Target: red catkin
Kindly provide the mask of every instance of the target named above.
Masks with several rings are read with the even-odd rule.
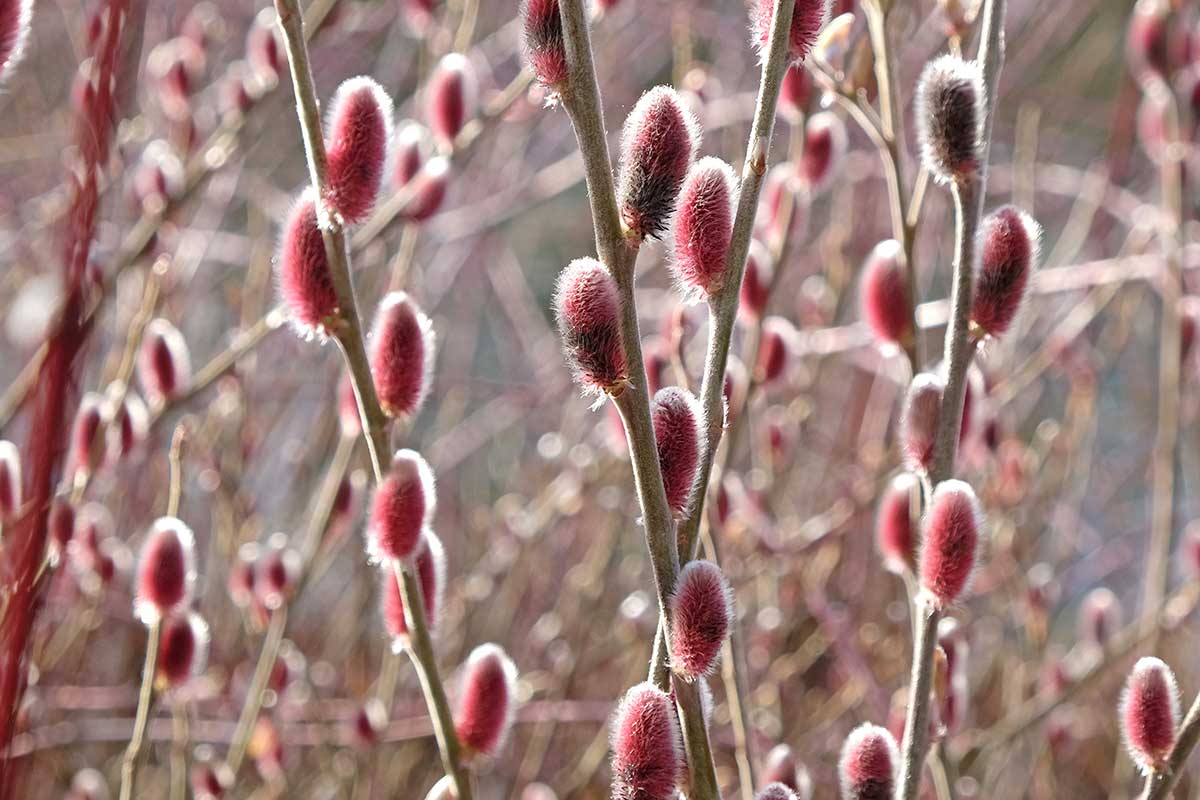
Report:
[[[299,553],[287,545],[287,538],[285,534],[279,533],[271,536],[267,547],[259,553],[255,561],[253,584],[256,599],[268,610],[277,610],[288,600],[295,588],[300,574],[301,566]]]
[[[755,795],[755,800],[797,800],[797,795],[791,788],[780,782],[776,782],[767,785]]]
[[[765,760],[758,784],[763,788],[776,783],[781,784],[794,792],[799,800],[811,800],[813,790],[812,782],[807,770],[797,759],[791,748],[785,744],[779,744],[772,748]]]
[[[842,800],[891,800],[894,792],[899,756],[895,739],[887,729],[867,722],[853,730],[844,743],[838,763],[839,784]]]
[[[665,230],[675,206],[675,202],[699,144],[700,136],[698,123],[675,90],[667,86],[657,86],[643,94],[626,120],[622,134],[617,196],[622,220],[634,238],[658,237]]]
[[[0,6],[0,80],[7,79],[23,56],[29,34],[33,11],[33,0],[5,0]]]
[[[445,150],[453,149],[454,141],[464,126],[475,114],[476,91],[476,77],[470,61],[461,53],[449,53],[443,57],[433,72],[426,90],[426,103],[427,121],[436,139]]]
[[[689,506],[696,481],[703,440],[700,423],[701,415],[697,400],[689,391],[676,387],[664,387],[654,394],[651,411],[660,468],[669,507],[678,516],[682,516]]]
[[[370,77],[360,76],[342,82],[332,100],[326,135],[327,158],[326,197],[330,205],[347,224],[355,224],[365,219],[373,208],[382,184],[392,131],[393,104],[389,94]]]
[[[391,180],[392,188],[398,191],[407,186],[420,171],[424,161],[423,145],[426,140],[426,131],[419,123],[409,120],[398,127],[393,135]]]
[[[426,624],[431,634],[435,632],[442,608],[446,578],[446,562],[444,548],[439,537],[432,530],[426,529],[422,537],[421,550],[415,560],[416,571],[425,612]],[[398,652],[405,647],[408,641],[408,632],[402,596],[394,569],[384,568],[381,572],[383,580],[383,588],[381,594],[381,614],[387,632],[392,641],[393,649]]]
[[[1031,216],[1011,204],[997,210],[983,220],[980,233],[981,249],[972,300],[971,321],[988,335],[998,337],[1008,330],[1019,311],[1025,295],[1030,276],[1037,264],[1041,232],[1038,224]]]
[[[203,762],[197,761],[191,770],[190,781],[195,800],[220,800],[233,785],[234,779],[231,771],[227,765],[223,763]]]
[[[943,608],[958,601],[964,594],[973,575],[980,552],[984,520],[977,497],[969,485],[959,480],[945,480],[934,491],[923,525],[923,543],[920,556],[919,574],[922,591],[936,608]]]
[[[438,213],[444,204],[450,181],[450,161],[442,155],[428,160],[414,178],[411,199],[405,206],[403,213],[407,218],[415,222],[423,222]]]
[[[1119,631],[1122,618],[1120,602],[1112,591],[1103,586],[1092,590],[1085,596],[1080,609],[1079,631],[1082,639],[1102,648],[1106,646],[1114,635]]]
[[[272,85],[278,80],[284,57],[282,45],[274,23],[274,12],[264,10],[256,19],[247,36],[246,52],[247,60],[258,78]]]
[[[728,252],[732,236],[733,215],[736,196],[736,181],[732,168],[719,158],[707,157],[696,162],[689,171],[679,195],[673,225],[674,255],[672,266],[676,279],[686,292],[708,298],[724,287]]]
[[[186,608],[190,602],[196,577],[194,561],[194,538],[191,529],[176,517],[161,517],[153,524],[144,544],[137,569],[134,604],[135,615],[148,626],[166,615]]]
[[[239,549],[229,571],[228,586],[231,599],[235,606],[244,609],[250,608],[257,598],[255,587],[257,576],[257,563],[260,551],[259,546],[253,542],[244,543]]]
[[[670,658],[672,670],[686,680],[691,681],[708,674],[714,666],[726,638],[730,632],[734,614],[733,593],[720,568],[708,561],[696,560],[688,562],[679,573],[674,594],[671,599],[672,619],[670,642]]]
[[[372,558],[387,566],[395,559],[406,560],[412,556],[420,542],[423,528],[431,522],[435,508],[435,489],[433,473],[426,461],[416,451],[405,449],[396,452],[390,471],[377,488],[372,502],[370,519],[367,530],[367,549]]]
[[[953,735],[962,729],[969,706],[969,699],[967,666],[969,647],[961,625],[952,616],[940,619],[938,626],[938,646],[945,657],[945,684],[942,688],[940,706],[937,710],[947,735]]]
[[[916,477],[909,473],[900,473],[890,482],[881,499],[876,520],[876,543],[886,568],[890,571],[898,574],[911,573],[915,569],[916,549],[916,539],[912,516],[913,492],[917,485]]]
[[[811,74],[802,64],[794,63],[786,71],[782,82],[779,101],[779,110],[788,121],[794,124],[800,121],[806,112],[814,91],[814,83]]]
[[[160,642],[156,670],[159,681],[170,687],[179,686],[202,672],[206,666],[209,637],[208,627],[200,616],[192,611],[171,615],[163,621],[160,633]]]
[[[107,438],[108,459],[112,464],[129,453],[146,437],[149,427],[149,413],[144,402],[139,395],[131,391],[125,391],[122,397],[119,382],[110,386],[112,419],[108,427]]]
[[[589,257],[572,261],[558,277],[554,298],[557,325],[568,361],[577,381],[586,393],[601,393],[618,394],[629,380],[620,322],[620,301],[615,281],[601,263]]]
[[[760,320],[765,313],[768,304],[773,274],[773,266],[771,256],[764,245],[755,238],[751,244],[744,270],[739,299],[739,311],[750,320]]]
[[[14,518],[22,502],[22,484],[21,465],[19,453],[15,445],[9,441],[0,441],[0,522]]]
[[[106,800],[110,797],[107,780],[103,774],[97,770],[90,768],[85,768],[80,770],[73,776],[67,793],[63,796],[63,800]]]
[[[380,305],[372,331],[369,356],[372,376],[380,403],[385,413],[392,417],[407,419],[414,415],[422,405],[430,387],[434,357],[435,338],[431,321],[406,293],[397,291],[387,294]]]
[[[786,234],[797,239],[803,238],[807,228],[810,197],[807,192],[801,191],[799,169],[791,161],[774,165],[768,172],[764,181],[755,223],[758,233],[773,240]],[[790,209],[790,217],[784,212]]]
[[[456,731],[461,744],[468,753],[473,755],[494,756],[503,745],[512,726],[517,704],[516,689],[517,669],[505,651],[495,644],[485,644],[476,648],[468,657],[459,698],[454,716]]]
[[[568,78],[568,67],[558,0],[523,0],[520,7],[521,18],[523,23],[525,54],[529,67],[539,82],[553,92],[566,85]]]
[[[57,496],[52,500],[47,524],[52,548],[56,559],[62,556],[67,550],[74,536],[76,524],[76,511],[68,496]]]
[[[920,373],[913,380],[905,399],[900,421],[900,437],[905,465],[912,471],[925,471],[932,461],[935,437],[945,384],[941,378],[931,373]]]
[[[797,62],[802,61],[807,57],[830,13],[830,0],[796,0],[789,32],[787,54],[790,61]],[[765,61],[770,38],[770,30],[774,14],[774,0],[755,0],[751,12],[751,24],[754,45],[759,49],[761,59]]]
[[[976,62],[964,60],[956,56],[946,55],[929,62],[920,76],[915,94],[916,124],[924,164],[937,181],[944,183],[962,180],[975,174],[979,167],[982,144],[985,88],[980,67]]]
[[[772,316],[764,319],[755,370],[757,379],[764,384],[772,383],[785,374],[788,365],[790,350],[790,340],[795,328],[783,317]]]
[[[1194,520],[1185,528],[1180,554],[1182,558],[1184,574],[1193,580],[1200,579],[1200,521]]]
[[[88,475],[98,468],[103,461],[105,442],[105,429],[109,415],[108,404],[102,395],[90,392],[82,396],[71,434],[70,459],[76,474]]]
[[[912,339],[911,300],[901,244],[892,238],[876,244],[863,265],[859,293],[860,312],[875,336],[882,344],[903,345]]]
[[[1175,677],[1171,669],[1159,658],[1143,657],[1134,666],[1127,680],[1119,705],[1119,714],[1123,740],[1130,756],[1145,774],[1164,766],[1176,739],[1180,715],[1178,690]]]
[[[798,168],[800,178],[809,189],[811,194],[819,193],[830,185],[845,155],[847,140],[844,123],[836,114],[830,111],[823,111],[812,116],[805,125],[805,144]]]
[[[138,356],[137,367],[139,380],[150,403],[156,407],[177,396],[189,385],[191,378],[191,366],[189,350],[181,333],[167,320],[158,317],[147,324]]]
[[[1171,49],[1168,20],[1171,10],[1169,3],[1164,0],[1138,0],[1134,7],[1127,36],[1126,48],[1131,69],[1142,84],[1165,79],[1169,73]]]
[[[410,26],[419,34],[424,34],[432,21],[435,5],[435,0],[402,0],[405,15]]]
[[[388,720],[386,708],[378,698],[371,698],[357,709],[350,725],[350,730],[355,746],[361,749],[368,749],[376,744],[380,733],[386,725]]]
[[[339,307],[325,248],[324,239],[318,224],[314,194],[311,188],[305,190],[293,205],[286,218],[277,256],[277,265],[280,291],[283,301],[298,332],[307,339],[316,336],[322,340],[329,335],[331,328],[339,313]]]
[[[611,739],[613,784],[612,800],[673,800],[677,793],[677,783],[682,773],[684,761],[678,719],[673,702],[668,695],[648,682],[632,687],[622,700],[615,717]]]

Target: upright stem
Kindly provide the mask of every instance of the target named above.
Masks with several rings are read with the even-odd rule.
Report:
[[[679,568],[674,523],[665,495],[650,413],[636,308],[634,267],[639,244],[623,235],[615,193],[600,96],[593,63],[587,16],[582,0],[563,0],[560,5],[569,75],[563,101],[574,126],[585,168],[598,255],[613,275],[620,296],[622,335],[631,384],[614,400],[624,422],[659,602],[660,624],[669,627],[669,603]],[[696,800],[718,800],[720,794],[699,696],[694,687],[676,688],[691,776],[692,797]],[[668,689],[666,675],[659,676],[659,688]]]
[[[1180,301],[1182,289],[1181,252],[1183,175],[1179,139],[1178,108],[1173,93],[1163,84],[1154,87],[1164,98],[1164,140],[1166,145],[1161,166],[1161,200],[1169,227],[1163,238],[1165,257],[1161,288],[1160,345],[1157,408],[1157,426],[1152,458],[1151,530],[1142,605],[1142,620],[1150,620],[1163,600],[1167,586],[1174,507],[1175,457],[1179,427],[1181,347],[1181,324]]]
[[[470,798],[470,777],[462,763],[461,752],[445,690],[436,668],[436,660],[426,626],[426,613],[418,579],[411,569],[405,569],[398,559],[392,565],[400,589],[407,629],[412,633],[419,626],[425,633],[421,636],[410,635],[407,649],[421,684],[426,704],[435,720],[434,731],[442,757],[443,768],[455,786],[456,798]]]
[[[701,454],[697,486],[707,488],[712,471],[714,458],[726,424],[723,389],[729,350],[738,308],[741,284],[751,241],[759,194],[766,172],[781,83],[788,66],[787,43],[795,3],[776,0],[770,38],[770,48],[762,69],[754,116],[741,177],[731,243],[726,265],[726,282],[720,291],[710,299],[709,338],[700,398],[708,437],[707,447]],[[706,491],[698,491],[692,509],[682,523],[679,538],[683,546],[682,561],[690,560],[695,555]]]
[[[261,708],[262,698],[274,666],[286,626],[287,614],[287,606],[283,605],[272,613],[271,619],[237,724],[233,733],[226,761],[232,773],[236,776],[246,752],[252,730]]]
[[[782,80],[787,69],[786,40],[795,4],[776,0],[768,56],[763,65],[758,96],[741,179],[731,244],[726,267],[727,277],[725,285],[709,302],[709,338],[701,390],[703,421],[707,435],[707,445],[701,454],[693,506],[680,525],[678,535],[680,563],[685,563],[696,556],[706,497],[716,456],[726,424],[723,388],[730,344],[739,303],[741,283],[750,246],[758,197],[767,168],[767,157],[773,132],[776,109]],[[667,673],[664,631],[660,627],[655,642],[651,664],[651,679],[658,683],[664,680]]]
[[[187,766],[188,760],[187,755],[189,730],[187,711],[184,701],[174,703],[173,713],[171,765],[170,778],[170,800],[187,800],[188,771]]]
[[[156,620],[149,626],[145,657],[134,729],[122,761],[120,800],[129,800],[133,796],[136,762],[145,738],[152,699],[161,624],[161,620]]]
[[[335,215],[330,215],[324,207],[326,157],[319,108],[308,59],[303,20],[296,0],[275,0],[289,61],[297,103],[297,110],[332,280],[338,300],[340,316],[334,334],[350,372],[376,481],[380,482],[391,466],[388,420],[378,401],[365,348],[361,323],[350,275],[348,249],[344,230]],[[426,694],[428,708],[444,768],[452,783],[457,800],[472,800],[472,788],[462,761],[460,745],[454,730],[415,579],[411,565],[403,564],[398,568],[411,644],[410,649]]]
[[[910,680],[909,711],[905,722],[901,771],[901,799],[906,800],[917,797],[924,759],[929,721],[930,706],[929,699],[932,688],[933,673],[932,666],[937,639],[937,628],[940,615],[933,606],[917,600],[914,609],[914,655]]]
[[[998,80],[1004,57],[1004,32],[1005,0],[986,0],[979,58],[982,68],[986,96],[983,103],[984,125],[979,171],[975,177],[956,182],[952,187],[956,214],[956,255],[952,288],[951,317],[945,340],[946,386],[938,419],[929,483],[931,489],[953,476],[965,393],[966,373],[974,352],[968,329],[972,296],[976,233],[982,214],[987,182],[987,170]],[[936,633],[940,612],[917,594],[913,611],[915,616],[913,659],[902,755],[900,800],[915,800],[918,794],[928,737],[928,722]]]
[[[953,184],[956,226],[956,256],[954,266],[951,315],[945,339],[944,362],[947,366],[946,384],[936,432],[933,460],[929,473],[931,487],[953,476],[965,396],[966,376],[975,348],[969,336],[969,327],[973,288],[975,245],[982,188],[974,179]]]

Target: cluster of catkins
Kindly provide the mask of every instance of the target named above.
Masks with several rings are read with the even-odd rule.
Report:
[[[1137,130],[1143,149],[1154,162],[1163,163],[1168,159],[1168,147],[1178,148],[1193,139],[1200,117],[1200,52],[1196,47],[1200,39],[1195,30],[1196,19],[1191,9],[1159,0],[1139,0],[1134,7],[1127,38],[1127,54],[1132,72],[1142,91],[1142,99],[1137,118]]]
[[[311,188],[304,189],[295,200],[283,226],[277,262],[281,294],[294,324],[303,335],[327,338],[341,313],[325,249],[323,227],[359,225],[369,217],[386,186],[403,200],[399,213],[414,223],[427,219],[441,209],[448,186],[450,161],[456,139],[475,113],[475,76],[468,58],[453,52],[442,58],[425,89],[429,128],[410,120],[393,127],[393,102],[385,90],[370,77],[356,77],[343,82],[335,93],[325,132],[327,155],[325,197],[318,204]],[[373,333],[373,359],[386,359],[406,348],[417,360],[400,371],[399,385],[389,374],[377,379],[381,402],[389,415],[408,419],[422,402],[432,360],[432,333],[427,318],[404,293],[389,294],[380,305]],[[429,339],[425,347],[410,346],[409,339]],[[442,154],[428,155],[434,142]]]
[[[119,573],[126,572],[130,559],[128,548],[114,533],[113,519],[105,507],[93,502],[78,506],[88,484],[97,475],[122,463],[146,439],[150,425],[168,404],[186,392],[192,378],[187,345],[178,330],[165,319],[156,318],[145,326],[134,366],[142,394],[120,380],[113,380],[103,392],[88,392],[83,395],[68,439],[67,466],[62,486],[51,503],[48,521],[48,547],[45,562],[50,569],[67,561],[82,592],[93,597],[106,588]],[[0,532],[30,510],[23,492],[21,457],[16,446],[10,441],[0,441]]]
[[[164,213],[167,203],[178,197],[185,188],[185,159],[199,148],[208,132],[204,126],[211,123],[195,99],[206,79],[213,32],[220,29],[220,20],[211,6],[202,4],[195,6],[182,21],[176,35],[156,46],[146,57],[147,71],[166,138],[148,141],[128,176],[127,195],[134,208],[151,215]],[[233,127],[278,84],[284,64],[284,50],[274,26],[274,10],[264,10],[255,20],[246,37],[243,59],[232,61],[215,83],[222,125]],[[95,99],[95,90],[86,61],[76,79],[71,98],[78,112],[87,114]],[[87,26],[89,43],[99,37],[104,25],[99,11]]]
[[[946,378],[945,366],[915,375],[903,402],[898,431],[905,470],[891,481],[880,500],[875,537],[884,564],[890,571],[913,577],[919,588],[917,603],[944,612],[966,595],[983,547],[985,524],[980,502],[969,483],[939,475],[935,486],[931,475]],[[923,165],[937,182],[962,187],[976,180],[986,157],[984,135],[986,100],[981,64],[948,54],[929,63],[920,76],[915,95],[916,121]],[[972,355],[988,339],[1001,337],[1013,327],[1038,260],[1040,228],[1030,215],[1010,205],[990,213],[981,223],[975,248],[968,338]],[[891,349],[910,348],[916,334],[912,328],[913,288],[901,244],[887,239],[874,246],[862,268],[859,291],[861,315],[878,342]],[[965,632],[952,617],[940,620],[934,688],[936,730],[945,736],[961,726],[967,703]],[[895,778],[896,744],[891,732],[865,724],[848,738],[840,765],[843,783],[869,780],[887,788],[854,790],[847,797],[890,797]],[[985,382],[976,365],[968,367],[959,440],[982,429]]]
[[[162,686],[178,687],[205,668],[209,630],[202,618],[192,608],[196,578],[195,545],[191,529],[177,517],[161,517],[153,523],[143,544],[134,582],[134,614],[159,637],[159,646],[155,667],[155,680]]]
[[[324,338],[341,332],[342,311],[334,287],[322,226],[351,226],[365,221],[374,209],[390,167],[392,190],[408,199],[402,212],[411,220],[422,220],[441,206],[453,143],[475,112],[474,75],[467,57],[452,53],[441,60],[425,89],[430,130],[443,155],[425,160],[426,132],[418,123],[408,122],[393,131],[391,99],[378,83],[362,76],[345,81],[335,93],[326,133],[327,169],[324,196],[318,199],[310,188],[302,192],[285,219],[277,260],[281,294],[293,324],[302,336]],[[434,475],[425,458],[411,449],[396,450],[369,503],[365,550],[379,569],[381,617],[395,652],[404,651],[411,639],[407,618],[417,609],[406,609],[398,577],[402,564],[417,577],[425,629],[434,633],[444,609],[446,562],[444,546],[432,527],[436,501]],[[420,411],[432,381],[435,339],[431,320],[407,293],[393,290],[381,300],[369,335],[368,354],[371,378],[381,408],[388,418],[409,421]],[[465,664],[455,717],[456,734],[467,758],[493,756],[503,745],[516,711],[516,667],[502,649],[489,643],[473,650]],[[347,378],[339,391],[339,416],[344,436],[363,435],[358,391]],[[359,741],[370,744],[386,721],[386,710],[368,703],[355,723]],[[265,604],[258,586],[261,570],[244,568],[238,572],[241,601],[251,609]],[[348,514],[352,489],[343,483],[336,505]]]
[[[190,356],[186,342],[178,330],[167,320],[157,317],[145,326],[136,360],[136,373],[143,395],[121,381],[114,381],[102,392],[87,392],[81,400],[69,439],[67,475],[76,486],[82,486],[103,467],[114,465],[145,440],[151,422],[159,416],[166,405],[186,393],[192,380]]]

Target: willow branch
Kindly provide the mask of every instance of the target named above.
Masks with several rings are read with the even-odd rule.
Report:
[[[153,688],[159,645],[160,621],[156,620],[149,627],[140,691],[133,733],[123,756],[121,773],[120,800],[129,800],[133,795],[136,763],[145,738],[153,694]]]
[[[953,184],[956,219],[956,257],[952,287],[951,316],[945,339],[946,386],[938,419],[929,484],[931,488],[953,476],[963,409],[967,371],[975,350],[968,331],[972,294],[976,232],[982,216],[998,79],[1004,58],[1004,30],[1005,0],[986,0],[979,57],[985,86],[983,138],[978,175]],[[927,747],[934,650],[939,611],[919,600],[914,603],[915,624],[912,673],[902,752],[900,800],[912,800],[917,796]]]
[[[660,608],[660,623],[670,629],[669,603],[679,569],[674,523],[666,499],[651,420],[635,298],[635,263],[639,244],[624,235],[618,211],[599,91],[594,70],[586,10],[581,0],[564,0],[560,5],[569,75],[563,102],[571,118],[584,162],[598,255],[614,276],[621,302],[621,326],[630,383],[614,400],[625,426]],[[676,689],[691,777],[692,796],[698,800],[716,800],[720,795],[699,696],[694,691]],[[668,689],[666,675],[658,675],[659,688]]]
[[[296,0],[275,0],[288,57],[296,96],[297,110],[311,179],[318,207],[318,214],[340,315],[334,334],[350,372],[376,481],[380,482],[390,467],[391,457],[387,418],[380,406],[371,375],[349,267],[349,258],[345,232],[336,218],[324,210],[326,158],[319,108],[308,59],[303,20]],[[411,613],[421,607],[412,566],[405,564],[398,569],[405,602],[414,659],[426,695],[431,721],[435,731],[445,772],[451,779],[458,800],[472,800],[471,785],[462,761],[460,744],[457,739],[424,615]]]

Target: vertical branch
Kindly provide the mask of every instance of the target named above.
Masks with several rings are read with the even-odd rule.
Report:
[[[700,398],[707,435],[707,448],[701,453],[695,502],[681,525],[679,540],[682,546],[681,560],[691,560],[696,550],[706,491],[712,471],[714,458],[726,425],[723,388],[729,350],[738,307],[742,279],[751,241],[758,200],[766,171],[781,84],[788,66],[787,41],[795,3],[776,0],[770,36],[769,52],[763,64],[753,120],[740,182],[732,236],[726,267],[727,280],[719,293],[710,300],[709,339]]]
[[[930,490],[953,476],[965,393],[966,374],[975,349],[968,330],[972,293],[976,231],[982,216],[997,88],[1004,57],[1005,0],[986,0],[979,58],[985,87],[983,137],[978,175],[953,185],[956,216],[956,255],[952,288],[951,317],[945,341],[946,384],[935,437],[933,461],[929,474]],[[937,623],[940,615],[936,609],[921,601],[919,595],[914,604],[915,623],[912,671],[902,752],[900,800],[912,800],[917,797],[928,741],[928,719]]]
[[[261,707],[262,697],[274,666],[286,626],[287,614],[287,606],[283,605],[272,613],[271,619],[247,693],[245,701],[234,731],[226,760],[232,774],[236,775],[244,758],[252,730]]]
[[[136,762],[145,738],[153,692],[153,688],[159,644],[161,620],[156,620],[149,627],[140,691],[133,732],[123,757],[121,773],[120,800],[129,800],[133,795]]]
[[[330,215],[324,206],[326,158],[319,108],[308,59],[303,20],[296,0],[275,0],[294,86],[299,120],[332,280],[338,300],[340,316],[334,334],[348,367],[359,408],[376,482],[380,481],[390,468],[391,457],[387,418],[380,406],[371,374],[349,267],[349,258],[345,232],[335,215]],[[472,788],[466,771],[433,650],[415,575],[410,564],[397,565],[411,643],[410,650],[426,695],[428,709],[446,774],[451,780],[457,800],[472,800]]]
[[[170,800],[187,800],[188,771],[187,767],[188,759],[187,753],[189,733],[188,714],[184,701],[175,702],[172,718],[172,745],[170,767]]]
[[[635,297],[635,263],[639,244],[624,235],[619,217],[599,91],[593,63],[586,11],[581,0],[563,0],[560,5],[569,76],[562,102],[570,115],[584,162],[598,255],[614,277],[619,293],[623,343],[631,382],[614,400],[625,427],[659,603],[661,625],[669,628],[669,603],[678,571],[675,527],[666,498],[651,419]],[[691,774],[692,796],[698,800],[716,800],[720,795],[699,697],[693,688],[675,687]],[[656,675],[659,688],[669,688],[666,672]]]
[[[574,126],[584,163],[598,254],[613,276],[619,292],[622,338],[631,382],[613,399],[624,423],[662,617],[666,620],[678,568],[673,519],[666,499],[651,418],[636,306],[634,265],[638,250],[637,242],[624,235],[617,206],[599,92],[593,65],[586,13],[580,0],[568,0],[560,4],[570,76],[562,99]],[[667,689],[665,678],[658,686]]]

